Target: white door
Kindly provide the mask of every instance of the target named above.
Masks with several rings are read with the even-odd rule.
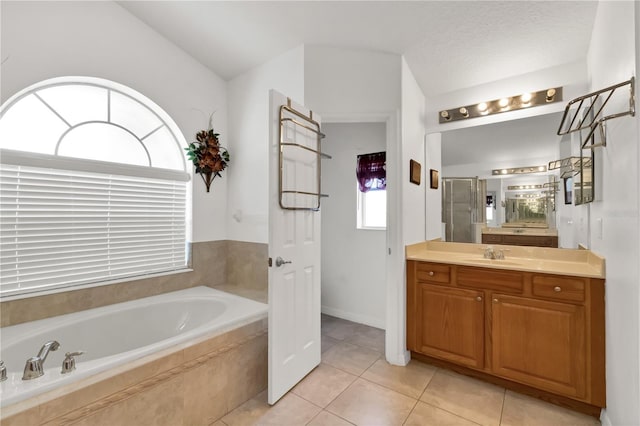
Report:
[[[287,98],[273,89],[270,93],[269,224],[269,255],[272,263],[269,269],[268,384],[268,403],[273,404],[321,362],[320,304],[320,212],[307,210],[286,210],[281,207],[279,191],[280,161],[280,107],[287,104]],[[310,192],[319,192],[317,155],[310,151],[294,146],[284,146],[283,151],[283,189]],[[316,147],[316,134],[287,120],[284,130],[285,141],[309,147]],[[285,195],[285,205],[303,205],[312,206],[317,203],[317,197],[290,193]],[[307,114],[308,110],[299,105],[291,104],[296,110]],[[319,123],[319,117],[314,115],[313,119]],[[288,263],[280,264],[279,259]]]

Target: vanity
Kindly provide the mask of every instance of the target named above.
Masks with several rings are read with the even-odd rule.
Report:
[[[604,259],[588,250],[580,250],[510,246],[494,246],[488,251],[486,245],[430,241],[406,247],[407,277],[407,345],[413,358],[448,368],[596,416],[605,405]]]
[[[483,244],[502,244],[507,245],[532,246],[558,248],[558,234],[556,229],[550,229],[546,227],[538,227],[525,224],[520,226],[507,226],[504,224],[501,228],[491,227],[483,227],[481,231],[482,237],[481,239]]]

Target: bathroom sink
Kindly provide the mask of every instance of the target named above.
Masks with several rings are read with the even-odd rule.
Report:
[[[472,258],[466,258],[461,260],[469,262],[484,264],[496,265],[509,266],[522,266],[522,262],[513,261],[502,259],[490,259],[479,257],[474,257]]]

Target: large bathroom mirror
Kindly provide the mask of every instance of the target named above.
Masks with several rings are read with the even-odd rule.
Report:
[[[485,223],[478,225],[486,230],[478,229],[471,242],[481,242],[483,232],[509,232],[515,228],[524,234],[537,232],[555,236],[557,245],[556,218],[556,206],[559,192],[562,188],[562,183],[557,175],[557,171],[536,171],[531,173],[494,175],[491,170],[543,166],[547,166],[549,162],[558,159],[560,138],[556,134],[562,113],[549,114],[504,122],[442,132],[442,174],[443,178],[460,176],[477,177],[486,181],[486,190]],[[526,227],[526,231],[519,230]]]

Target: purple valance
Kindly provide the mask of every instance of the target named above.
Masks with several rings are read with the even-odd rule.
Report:
[[[382,190],[386,189],[386,152],[380,152],[378,153],[365,154],[357,156],[357,162],[356,175],[359,186],[359,190],[362,192],[367,192],[370,190]]]

